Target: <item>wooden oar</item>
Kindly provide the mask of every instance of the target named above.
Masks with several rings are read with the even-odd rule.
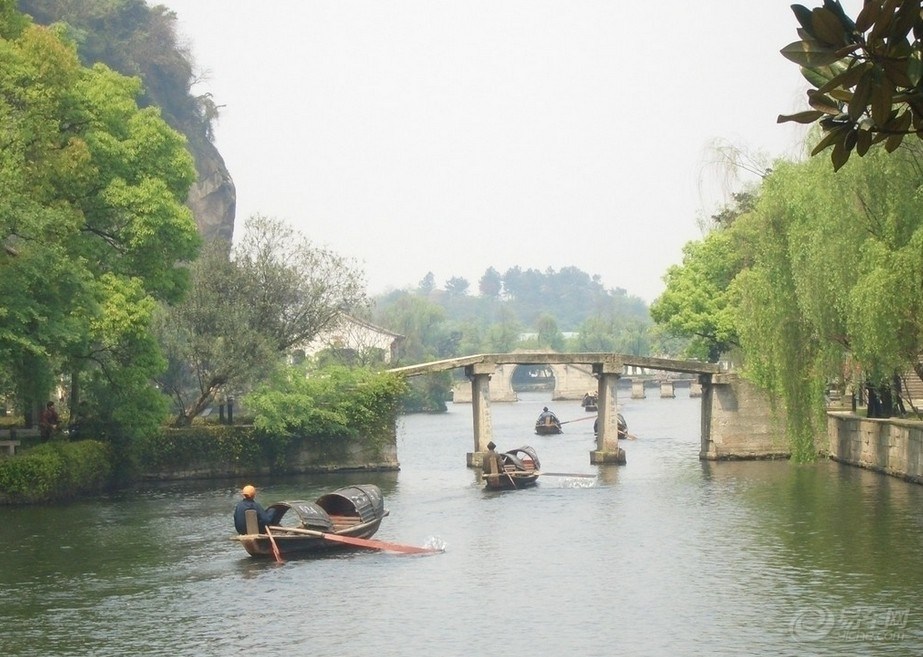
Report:
[[[561,425],[569,423],[574,422],[582,421],[596,418],[596,416],[587,416],[589,417],[578,418],[578,419],[561,422],[559,424]]]
[[[277,563],[283,563],[283,558],[282,560],[281,554],[275,540],[270,531],[268,525],[265,529],[270,541],[273,553]]]
[[[597,478],[598,475],[583,474],[571,473],[547,472],[542,471],[535,473],[544,476],[559,476],[564,477],[587,478]]]
[[[278,531],[289,532],[316,537],[320,539],[352,545],[365,548],[413,554],[444,552],[440,549],[412,546],[370,539],[366,539],[292,527],[277,527],[272,528]]]

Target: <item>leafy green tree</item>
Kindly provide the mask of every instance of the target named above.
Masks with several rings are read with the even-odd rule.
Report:
[[[200,241],[188,209],[182,203],[195,175],[183,138],[164,123],[156,109],[139,109],[136,100],[141,87],[136,79],[122,77],[100,64],[89,70],[80,66],[73,46],[59,39],[59,31],[30,25],[10,11],[9,1],[2,0],[0,39],[0,225],[0,284],[10,291],[0,312],[0,353],[6,373],[0,379],[19,382],[18,396],[25,403],[45,399],[51,384],[61,372],[70,373],[72,403],[82,385],[113,434],[142,430],[158,412],[146,382],[161,363],[150,347],[148,324],[154,299],[172,301],[181,297],[188,283],[188,272],[175,264],[195,258]]]
[[[337,322],[341,313],[362,307],[366,302],[362,275],[346,260],[324,249],[315,248],[310,242],[277,220],[255,215],[246,223],[243,239],[233,250],[229,260],[226,246],[217,241],[209,245],[191,268],[193,284],[189,295],[180,305],[165,311],[159,324],[159,336],[171,364],[160,381],[160,387],[172,397],[179,424],[186,424],[205,410],[221,392],[239,394],[266,376],[295,346],[307,344],[317,335]]]
[[[503,308],[500,313],[499,321],[490,325],[485,338],[485,351],[493,353],[504,353],[513,351],[518,345],[520,336],[522,332],[522,326],[513,312],[507,308]]]
[[[686,356],[715,362],[738,343],[735,315],[736,308],[732,302],[730,286],[735,276],[741,271],[746,253],[743,249],[747,248],[742,240],[736,240],[734,233],[740,233],[739,227],[713,231],[702,241],[688,243],[683,247],[683,264],[671,266],[665,276],[666,286],[664,291],[651,307],[651,318],[673,334],[692,338],[687,347]]]
[[[491,298],[499,298],[502,291],[502,278],[498,271],[493,267],[489,267],[479,280],[479,292],[481,296]]]
[[[424,296],[429,296],[436,290],[435,276],[432,272],[429,272],[420,280],[417,292]]]
[[[910,133],[923,138],[923,64],[921,54],[923,31],[923,4],[918,0],[867,0],[856,18],[848,17],[838,0],[824,0],[823,6],[811,9],[799,4],[791,5],[799,25],[799,39],[782,49],[782,55],[800,66],[803,74],[813,88],[806,93],[811,109],[791,115],[781,115],[778,120],[820,125],[825,134],[812,150],[812,156],[830,147],[834,169],[838,170],[846,163],[853,151],[863,157],[874,144],[883,142],[886,150],[892,153]]]
[[[444,345],[447,332],[445,313],[442,307],[422,296],[403,293],[387,307],[376,322],[406,337],[401,350],[401,362],[411,364],[445,357],[440,346]]]
[[[467,279],[460,277],[451,277],[446,284],[446,293],[453,296],[463,296],[467,294],[470,284]]]
[[[547,348],[557,351],[562,351],[564,348],[564,337],[558,326],[556,319],[551,314],[543,314],[538,319],[536,323],[539,344]]]

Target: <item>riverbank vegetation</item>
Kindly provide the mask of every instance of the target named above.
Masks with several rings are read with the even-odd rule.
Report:
[[[668,270],[666,292],[652,305],[652,315],[660,325],[691,339],[690,346],[700,353],[731,351],[743,373],[763,387],[780,406],[796,460],[812,460],[816,454],[816,437],[824,435],[824,393],[832,383],[849,394],[867,394],[870,417],[907,413],[906,379],[923,379],[920,356],[923,351],[923,209],[920,192],[923,181],[923,144],[903,137],[918,132],[923,116],[918,100],[920,42],[906,38],[923,30],[920,1],[868,2],[855,20],[847,16],[838,3],[826,0],[820,9],[793,6],[801,40],[783,49],[783,54],[798,64],[813,87],[808,93],[809,111],[779,118],[819,125],[811,140],[812,156],[830,149],[831,159],[813,158],[797,162],[778,161],[766,170],[759,184],[736,198],[736,203],[715,218],[711,231],[703,240],[687,245],[682,264]]]
[[[0,0],[0,116],[5,117],[0,162],[0,263],[0,393],[5,405],[25,426],[34,426],[38,409],[49,397],[65,401],[54,441],[37,446],[24,443],[21,455],[3,462],[5,493],[23,501],[67,498],[99,485],[125,484],[151,464],[169,459],[166,420],[172,414],[177,425],[188,426],[205,411],[255,390],[254,433],[270,433],[271,468],[285,459],[284,439],[324,436],[329,454],[353,438],[374,443],[385,439],[376,433],[393,415],[403,387],[388,375],[358,368],[321,375],[298,370],[299,376],[313,376],[315,387],[288,390],[289,414],[301,413],[310,402],[315,412],[298,418],[300,425],[281,432],[272,401],[287,392],[265,388],[285,368],[294,347],[308,343],[346,311],[358,312],[366,302],[362,274],[345,260],[310,243],[270,218],[254,217],[238,247],[216,241],[204,248],[184,198],[196,176],[184,137],[169,127],[156,107],[140,107],[142,81],[121,75],[102,64],[81,65],[69,28],[35,26],[8,0]],[[67,441],[68,428],[91,440]],[[334,379],[340,391],[322,387]],[[75,462],[62,470],[61,459]],[[23,489],[34,476],[32,492]],[[164,18],[162,10],[147,15]]]

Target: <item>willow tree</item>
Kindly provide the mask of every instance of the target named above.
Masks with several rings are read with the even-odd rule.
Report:
[[[833,172],[824,162],[779,163],[764,184],[755,212],[747,218],[759,228],[755,263],[735,279],[733,286],[739,302],[738,324],[748,372],[783,403],[796,457],[809,458],[814,452],[814,436],[822,434],[823,385],[832,378],[853,376],[856,367],[867,381],[878,386],[889,384],[894,374],[916,368],[918,355],[923,349],[923,305],[920,300],[923,272],[920,246],[923,241],[923,209],[919,153],[908,146],[889,156],[880,149]]]

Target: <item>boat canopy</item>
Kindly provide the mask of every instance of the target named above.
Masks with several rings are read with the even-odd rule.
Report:
[[[282,525],[282,518],[291,510],[298,518],[300,528],[328,532],[333,531],[333,523],[326,510],[316,503],[307,501],[282,501],[271,505],[266,509],[272,516],[272,525]]]
[[[358,517],[361,524],[382,518],[385,514],[383,495],[377,486],[369,483],[341,488],[317,498],[316,502],[302,501],[283,501],[272,504],[266,509],[271,515],[271,525],[282,525],[282,518],[291,511],[296,515],[301,528],[327,532],[334,531],[334,522],[332,517]]]
[[[362,522],[368,522],[385,516],[382,491],[376,486],[371,484],[363,484],[338,489],[331,493],[322,496],[317,499],[317,504],[325,510],[330,516],[359,516]]]
[[[528,470],[523,461],[529,458],[532,462],[535,470],[540,470],[540,463],[536,451],[530,446],[523,446],[518,448],[504,452],[503,455],[506,461],[512,464],[518,470]]]

